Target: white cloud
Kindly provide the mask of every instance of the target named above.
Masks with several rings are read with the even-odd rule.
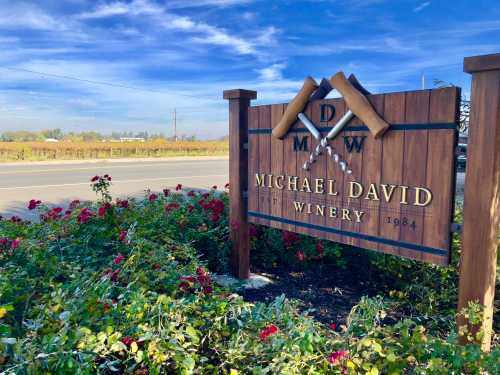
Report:
[[[132,2],[128,3],[118,1],[108,4],[102,4],[95,9],[94,11],[81,13],[77,18],[84,19],[92,19],[105,18],[117,16],[128,15],[136,16],[139,15],[158,15],[163,13],[164,9],[161,7],[146,0],[133,0]]]
[[[283,78],[282,73],[283,69],[287,66],[283,63],[276,63],[268,67],[261,69],[256,70],[259,74],[260,79],[264,80],[265,81],[271,81],[282,80]]]
[[[60,20],[58,20],[51,16],[32,4],[12,2],[8,2],[6,3],[0,2],[0,28],[17,28],[45,30],[53,30],[64,29],[64,23]]]
[[[421,11],[425,8],[429,6],[431,3],[431,1],[426,1],[422,3],[413,9],[414,10],[412,11],[417,13]]]

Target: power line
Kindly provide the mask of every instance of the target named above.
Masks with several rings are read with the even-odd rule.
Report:
[[[92,84],[101,85],[118,88],[125,88],[131,90],[150,92],[164,94],[172,94],[164,91],[154,90],[132,86],[125,85],[121,84],[91,80],[71,76],[61,75],[55,74],[37,71],[27,69],[7,67],[4,66],[0,68],[13,71],[35,74],[43,76],[56,78],[70,80]],[[175,95],[186,97],[195,98],[200,99],[200,96],[179,93],[175,93]],[[219,97],[208,97],[204,96],[203,99],[218,100],[222,99]]]

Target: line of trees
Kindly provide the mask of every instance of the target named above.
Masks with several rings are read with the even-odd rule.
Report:
[[[143,138],[146,140],[160,139],[169,140],[173,140],[173,137],[167,137],[162,133],[154,133],[150,134],[146,131],[136,132],[112,132],[111,135],[104,135],[98,132],[91,131],[87,132],[64,132],[58,128],[39,131],[27,131],[23,130],[17,131],[7,131],[0,134],[0,141],[5,142],[19,142],[42,141],[49,139],[54,139],[60,141],[68,141],[79,142],[83,141],[88,142],[118,140],[121,138]],[[177,138],[184,141],[195,141],[197,136],[187,136],[183,135]]]

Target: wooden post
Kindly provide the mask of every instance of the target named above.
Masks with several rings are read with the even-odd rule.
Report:
[[[230,236],[232,243],[231,266],[231,270],[234,275],[241,279],[247,279],[249,276],[249,240],[246,195],[248,188],[248,110],[251,100],[256,98],[256,92],[247,90],[236,89],[223,91],[223,98],[229,100],[229,158],[230,212],[229,218],[230,232]]]
[[[482,325],[470,328],[475,332],[482,327],[485,335],[481,341],[482,349],[486,351],[490,350],[492,326],[499,225],[500,221],[500,54],[480,56],[468,57],[464,59],[464,71],[472,75],[471,108],[465,184],[462,241],[462,249],[460,271],[458,311],[466,307],[469,301],[475,301],[484,306],[484,312]],[[456,320],[459,327],[467,323],[462,315]],[[462,344],[467,341],[467,337],[461,337]]]

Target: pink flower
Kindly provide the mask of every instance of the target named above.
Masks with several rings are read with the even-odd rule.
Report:
[[[175,189],[177,191],[181,190],[182,188],[182,184],[178,184]]]
[[[279,332],[279,328],[275,325],[274,324],[270,324],[261,331],[259,336],[260,336],[261,341],[265,341],[268,337],[278,333]]]
[[[298,260],[300,261],[304,261],[306,258],[306,256],[304,252],[300,250],[298,250],[295,255]]]
[[[174,202],[167,204],[164,206],[165,211],[167,211],[168,212],[179,208],[181,206],[178,203]]]
[[[17,238],[11,242],[11,249],[15,249],[19,247],[21,240],[18,238]]]
[[[91,217],[95,215],[87,208],[83,208],[80,212],[77,218],[78,223],[81,224],[88,222]]]
[[[33,210],[37,208],[41,203],[41,201],[39,200],[32,199],[29,201],[28,208],[29,210]]]
[[[123,242],[125,241],[128,233],[127,230],[121,230],[119,236],[119,240]]]
[[[107,174],[106,173],[103,177],[103,178],[109,180],[107,181],[111,181],[112,180],[111,176],[110,176]]]
[[[129,207],[129,201],[127,200],[117,200],[117,205],[122,208],[126,208],[125,209]]]
[[[122,254],[118,254],[115,258],[113,262],[114,262],[115,265],[119,265],[123,260],[125,258]]]
[[[121,340],[121,342],[127,346],[128,347],[130,347],[133,342],[135,342],[135,341],[132,337],[128,336],[124,336]]]
[[[154,194],[150,194],[148,198],[149,202],[154,202],[158,197],[157,195],[153,193]]]
[[[341,361],[347,357],[348,353],[348,351],[340,350],[342,351],[336,351],[331,353],[328,357],[328,362],[334,365],[338,364],[339,361]]]

